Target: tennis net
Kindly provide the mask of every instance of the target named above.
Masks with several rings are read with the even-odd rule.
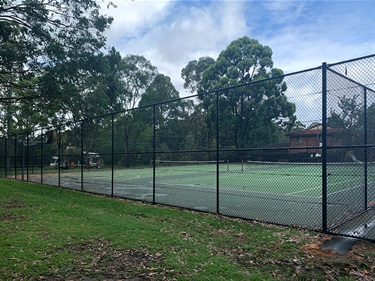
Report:
[[[217,167],[218,163],[221,170],[223,166],[226,169],[228,169],[229,162],[226,160],[213,161],[195,160],[178,161],[170,160],[156,160],[155,163],[156,168],[164,168],[180,170],[192,170],[204,172],[207,171],[216,171]],[[150,162],[153,163],[153,161]]]
[[[228,171],[235,172],[239,172],[255,174],[270,174],[291,176],[295,175],[302,176],[300,175],[311,176],[322,176],[322,163],[317,163],[307,162],[303,163],[299,162],[278,162],[256,161],[244,161],[242,162],[235,162],[228,164]],[[366,167],[369,174],[375,174],[375,163],[367,163],[367,165],[362,162],[336,162],[332,163],[327,163],[327,172],[328,176],[362,176]]]

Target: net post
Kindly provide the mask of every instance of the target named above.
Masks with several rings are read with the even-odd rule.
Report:
[[[325,61],[322,65],[322,231],[327,234],[327,64]]]

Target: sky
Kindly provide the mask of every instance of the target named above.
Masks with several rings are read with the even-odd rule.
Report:
[[[120,0],[111,0],[117,7],[103,8],[102,13],[114,17],[114,22],[106,33],[109,46],[113,46],[124,56],[129,54],[142,55],[158,68],[159,73],[169,76],[182,97],[190,95],[183,87],[181,71],[191,60],[197,60],[201,57],[209,56],[215,59],[233,41],[244,36],[258,40],[261,44],[269,46],[273,51],[274,67],[281,68],[285,74],[319,66],[324,62],[333,63],[375,53],[375,0],[363,1],[256,1],[252,0],[244,1],[227,0],[223,1],[206,1],[192,0],[188,1],[166,0],[153,1],[137,0],[132,1]]]

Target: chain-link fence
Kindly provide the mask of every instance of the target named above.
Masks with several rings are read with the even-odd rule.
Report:
[[[320,67],[231,87],[171,101],[164,102],[66,124],[0,139],[0,176],[112,196],[127,198],[285,225],[292,225],[315,230],[371,239],[375,239],[375,175],[375,55],[329,65],[324,63]]]

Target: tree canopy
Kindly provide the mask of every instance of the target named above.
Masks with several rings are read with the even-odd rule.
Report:
[[[1,29],[0,38],[2,47],[1,62],[1,74],[23,73],[37,70],[46,66],[64,62],[97,52],[101,48],[105,45],[106,39],[103,33],[113,19],[99,14],[100,7],[96,0],[72,0],[52,1],[40,0],[36,1],[32,0],[25,0],[21,1],[13,0],[2,0],[0,3],[0,21]]]
[[[60,65],[70,64],[70,74],[74,65],[77,74],[80,63],[99,53],[100,49],[106,45],[106,39],[103,33],[110,25],[112,18],[100,14],[100,7],[96,0],[64,0],[60,1],[32,0],[1,0],[0,5],[0,101],[16,102],[21,100],[39,98],[49,94],[39,91],[44,87],[46,82],[42,77]],[[58,70],[60,74],[66,68],[62,67]],[[32,84],[29,80],[33,79]]]
[[[100,6],[96,0],[64,0],[58,1],[36,0],[0,0],[0,110],[6,111],[8,128],[11,120],[27,126],[26,119],[38,120],[40,126],[50,123],[50,117],[57,114],[61,116],[65,113],[72,96],[77,97],[77,86],[87,78],[89,72],[95,71],[90,63],[99,59],[103,48],[107,45],[104,33],[114,19],[100,14]]]
[[[227,143],[237,148],[248,146],[253,147],[277,141],[280,136],[277,132],[288,122],[295,120],[292,116],[295,112],[295,105],[287,100],[285,93],[287,86],[282,76],[284,71],[273,67],[272,54],[271,48],[260,44],[257,40],[243,37],[234,41],[224,50],[220,54],[216,61],[212,62],[204,58],[191,62],[182,70],[182,76],[185,80],[185,87],[197,91],[204,108],[208,112],[206,120],[213,131],[215,127],[215,98],[220,97],[219,108],[221,118],[222,134],[221,138]],[[232,87],[244,84],[242,87]],[[219,91],[217,95],[211,92]]]
[[[7,119],[8,135],[11,122],[18,132],[70,122],[63,130],[75,140],[75,146],[79,147],[83,143],[86,150],[94,150],[104,154],[108,151],[108,145],[96,149],[97,141],[108,142],[108,130],[112,127],[118,162],[130,166],[131,157],[127,154],[136,151],[147,151],[156,144],[157,149],[165,152],[165,157],[170,157],[167,152],[199,148],[209,150],[218,144],[224,148],[260,147],[283,140],[285,132],[296,126],[295,105],[287,100],[285,93],[287,86],[283,78],[283,71],[273,67],[271,47],[261,45],[257,40],[243,37],[234,41],[215,59],[206,56],[190,62],[180,72],[185,82],[184,87],[199,95],[197,101],[182,99],[168,76],[159,73],[157,68],[143,56],[130,54],[123,57],[115,48],[105,50],[106,40],[103,33],[113,19],[100,15],[98,4],[93,0],[75,1],[66,0],[60,1],[28,0],[18,1],[0,1],[0,24],[3,28],[0,32],[0,95],[2,118]],[[209,152],[194,154],[194,158],[212,158]],[[192,156],[185,154],[182,158]],[[155,144],[151,141],[155,136]]]

